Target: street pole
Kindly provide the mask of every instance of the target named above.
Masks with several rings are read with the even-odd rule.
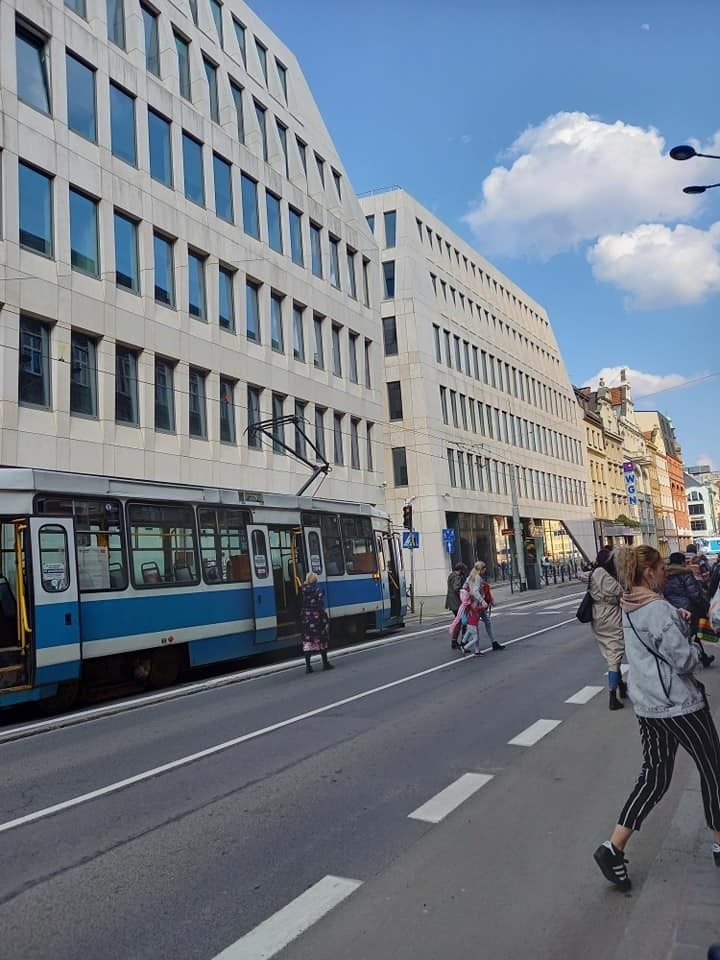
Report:
[[[411,585],[410,608],[410,612],[414,614],[415,610],[414,572],[414,558],[415,550],[414,529],[414,525],[411,525],[410,534],[410,542],[411,546],[410,553],[410,567]]]
[[[519,509],[516,473],[516,465],[506,463],[506,468],[509,468],[512,505],[512,514],[516,559],[521,592],[527,589],[526,575]]]

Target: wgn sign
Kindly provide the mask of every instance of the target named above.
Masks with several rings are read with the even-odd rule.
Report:
[[[635,464],[631,461],[623,462],[623,471],[625,480],[628,503],[631,507],[638,505],[637,492],[636,475]]]

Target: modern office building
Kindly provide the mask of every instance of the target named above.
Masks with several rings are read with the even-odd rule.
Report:
[[[402,189],[365,197],[360,202],[381,248],[381,306],[385,353],[387,506],[399,522],[405,501],[412,501],[414,527],[420,534],[420,548],[414,553],[416,594],[438,593],[444,586],[450,562],[482,560],[502,568],[513,551],[513,506],[519,515],[527,565],[539,549],[559,559],[579,547],[589,555],[595,548],[587,485],[582,418],[545,310]],[[449,551],[443,545],[443,531],[455,531]]]
[[[321,493],[352,500],[382,501],[381,405],[382,347],[378,340],[378,249],[295,57],[241,0],[4,0],[0,6],[0,333],[3,350],[0,386],[0,462],[78,472],[294,493],[310,471],[282,449],[282,442],[315,459],[302,435],[280,417],[296,416],[333,467]],[[276,422],[269,438],[252,427],[273,417]]]
[[[704,479],[702,474],[692,473],[685,473],[686,492],[691,530],[691,541],[700,538],[716,537],[719,532],[717,519],[719,495],[718,483]]]

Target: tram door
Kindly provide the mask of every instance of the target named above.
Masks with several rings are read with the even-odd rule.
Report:
[[[393,534],[377,533],[378,547],[378,554],[382,558],[381,567],[381,577],[383,597],[383,609],[386,614],[394,618],[399,617],[401,613],[401,591],[399,565]]]
[[[3,518],[0,522],[0,690],[6,690],[29,684],[31,680],[32,627],[31,618],[29,571],[26,566],[26,560],[29,556],[29,534],[27,519]]]
[[[35,647],[36,665],[36,682],[77,679],[80,673],[80,636],[79,597],[73,520],[69,518],[42,517],[30,517],[29,524],[31,541]]]
[[[268,530],[272,571],[274,585],[279,639],[300,635],[300,589],[306,575],[305,552],[301,528],[297,524],[269,526]]]
[[[273,569],[270,556],[268,530],[267,526],[247,525],[249,545],[253,603],[255,623],[255,644],[261,644],[276,640],[278,624],[273,575]]]

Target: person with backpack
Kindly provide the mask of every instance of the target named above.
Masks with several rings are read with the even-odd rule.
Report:
[[[591,628],[608,668],[609,710],[614,711],[624,708],[622,701],[627,697],[627,688],[622,676],[621,665],[625,653],[623,630],[621,620],[620,599],[624,590],[617,579],[613,553],[604,548],[599,551],[588,581],[588,589],[592,602],[592,615]]]
[[[680,745],[690,754],[698,770],[706,824],[713,833],[712,854],[715,866],[720,868],[720,742],[703,687],[693,676],[701,660],[697,645],[688,635],[687,626],[679,611],[663,598],[665,566],[659,551],[644,545],[634,548],[622,547],[615,550],[615,567],[624,591],[621,602],[626,655],[629,663],[628,687],[640,729],[643,757],[640,775],[623,808],[611,836],[594,851],[594,859],[605,878],[623,891],[631,889],[624,853],[627,843],[670,787],[677,749]]]
[[[690,632],[696,635],[700,619],[707,617],[709,601],[703,581],[696,578],[691,568],[686,565],[684,555],[679,552],[675,552],[670,555],[666,575],[664,591],[665,599],[677,609],[687,611],[690,615]],[[707,654],[700,643],[700,656],[702,665],[707,668],[714,662],[715,656]]]

